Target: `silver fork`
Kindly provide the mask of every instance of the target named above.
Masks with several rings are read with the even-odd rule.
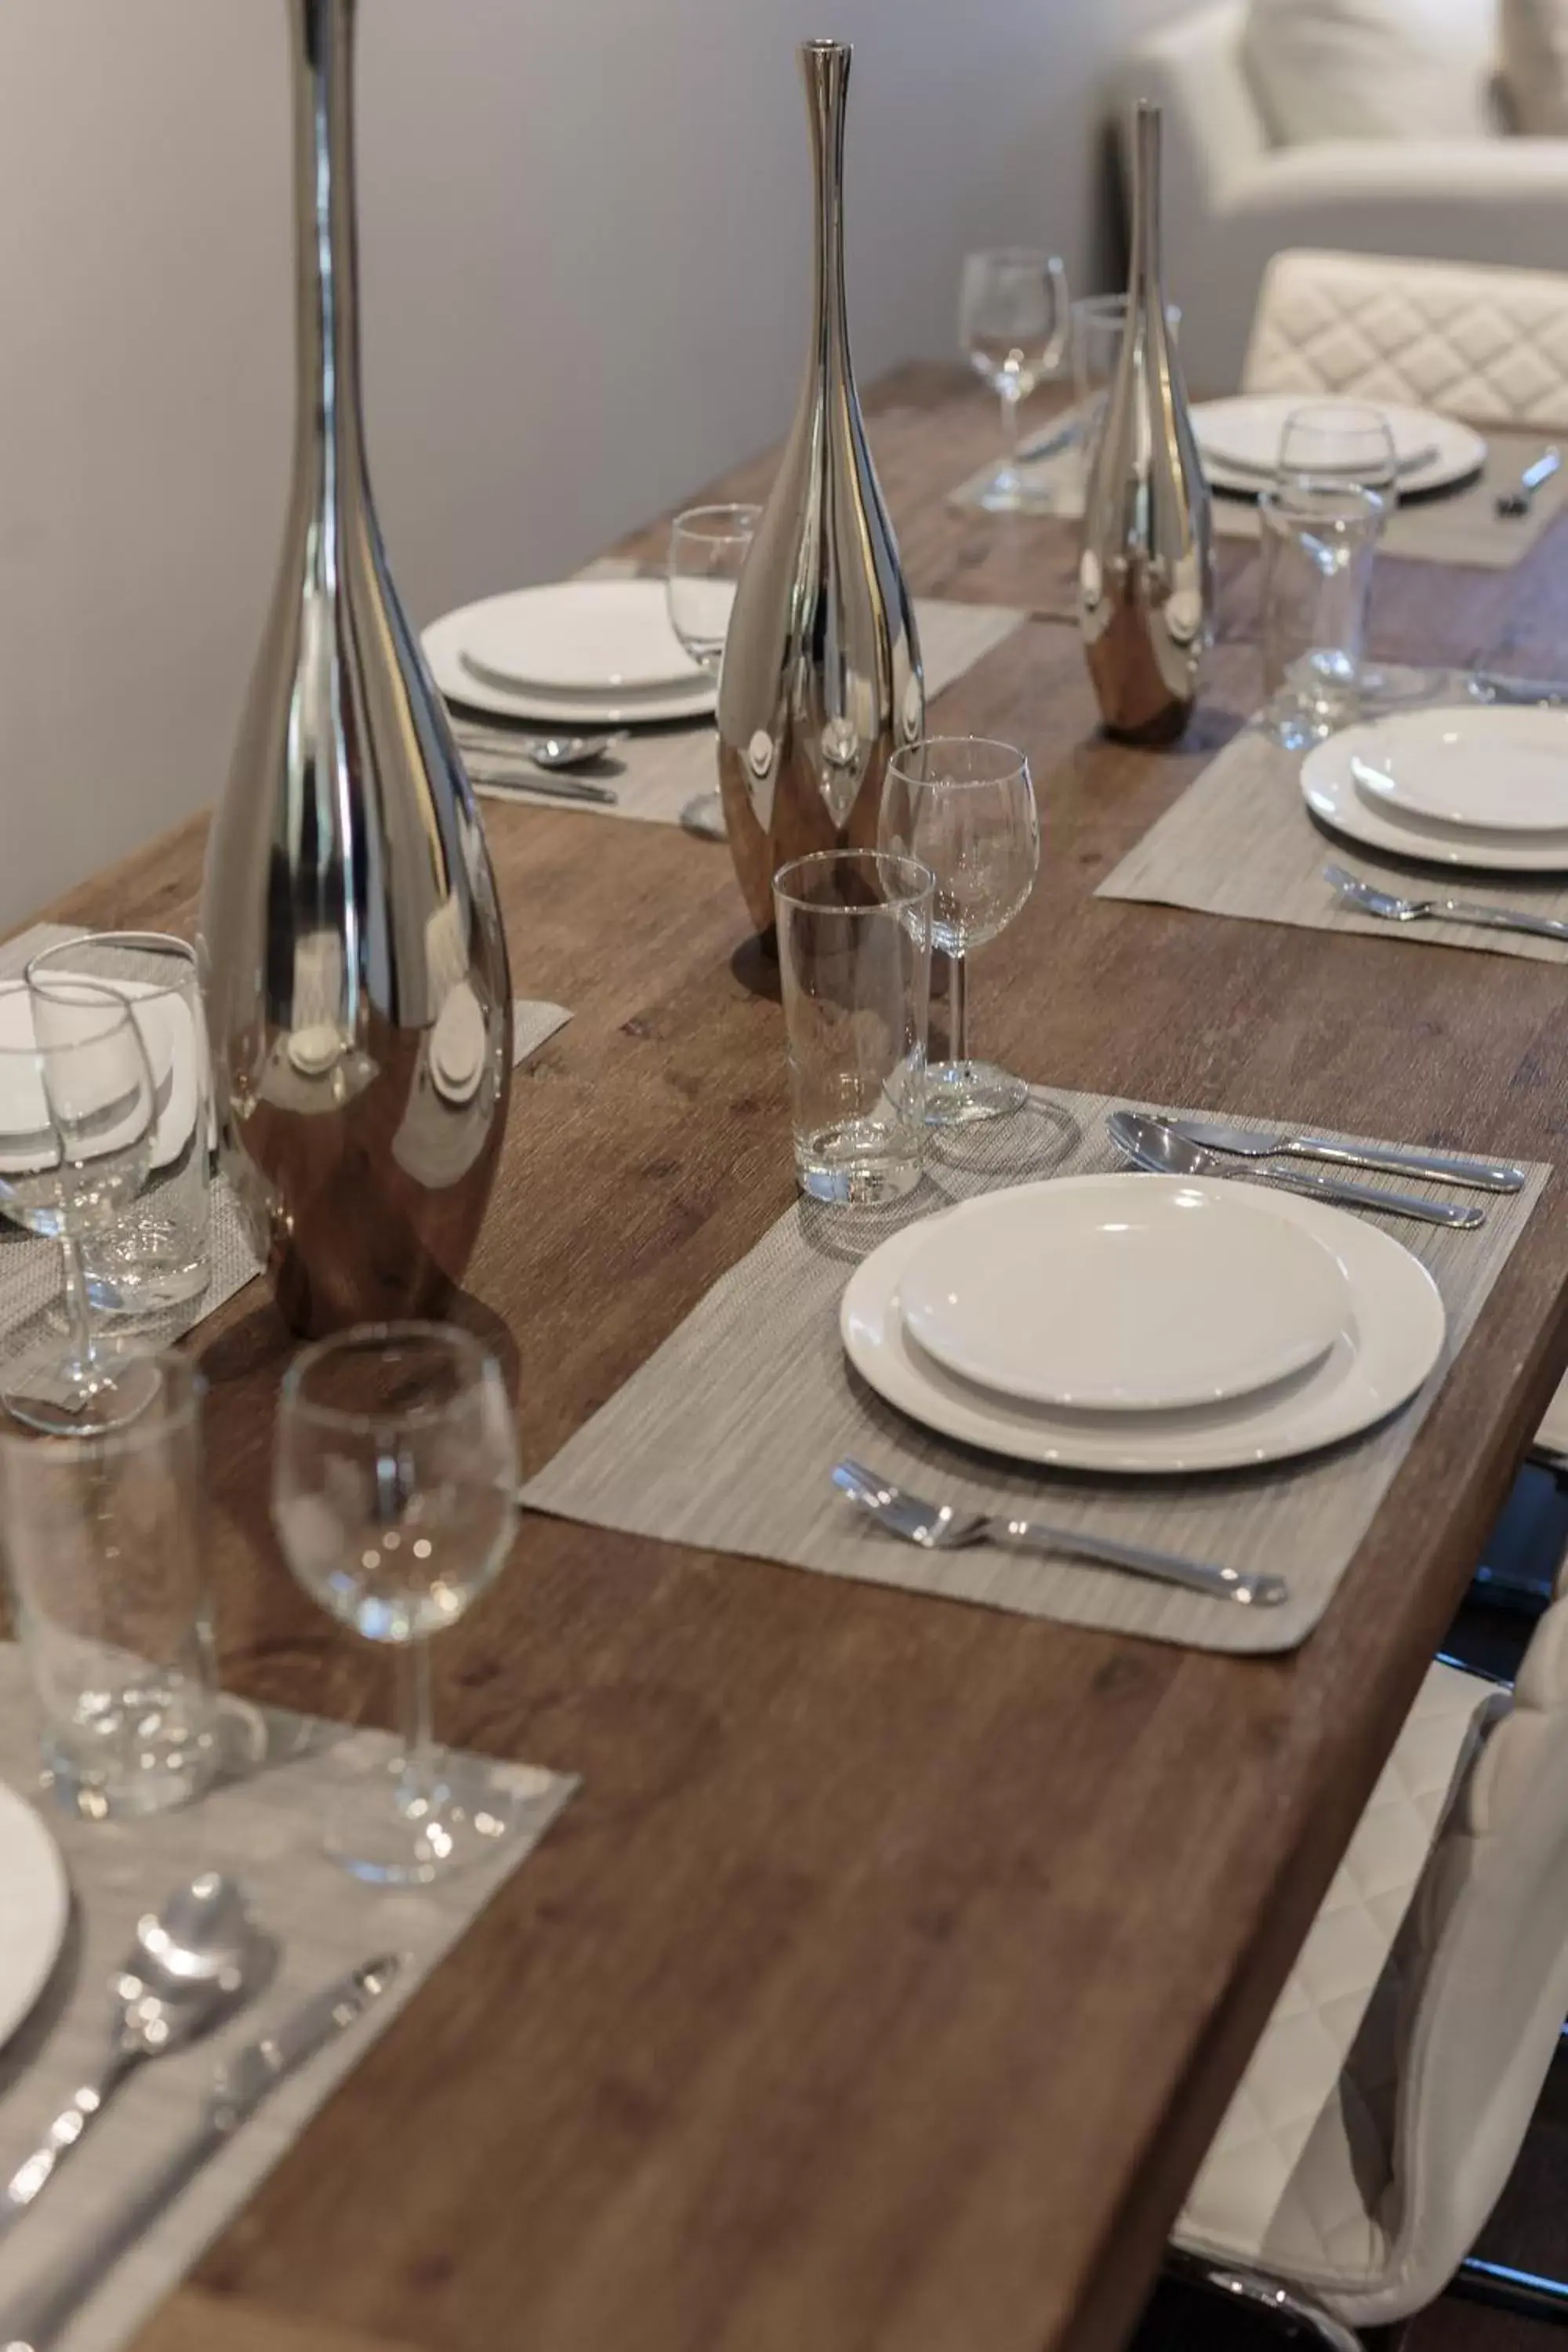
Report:
[[[838,1491],[898,1537],[930,1551],[957,1549],[985,1539],[1013,1549],[1068,1554],[1246,1606],[1273,1607],[1289,1599],[1286,1580],[1273,1574],[1243,1572],[1121,1540],[1015,1517],[963,1512],[921,1499],[853,1458],[836,1463],[830,1475]]]
[[[1447,898],[1415,898],[1398,896],[1380,888],[1331,861],[1323,867],[1323,877],[1346,902],[1364,913],[1398,923],[1409,923],[1436,918],[1472,926],[1568,940],[1568,921],[1521,910],[1500,909],[1483,904]]]

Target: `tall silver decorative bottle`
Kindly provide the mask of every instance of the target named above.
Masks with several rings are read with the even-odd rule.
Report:
[[[298,398],[293,480],[279,572],[225,794],[209,843],[201,922],[223,1163],[237,1190],[286,1319],[305,1333],[437,1307],[463,1275],[488,1202],[511,1086],[511,999],[503,929],[482,830],[444,710],[390,577],[368,483],[360,400],[353,139],[353,70],[356,0],[288,0],[293,74],[298,290]]]
[[[1171,740],[1182,734],[1197,697],[1202,660],[1210,638],[1214,602],[1210,498],[1193,430],[1178,354],[1167,320],[1161,249],[1161,112],[1146,100],[1137,106],[1134,128],[1131,268],[1123,343],[1087,488],[1077,608],[1090,674],[1108,733],[1143,744]]]
[[[787,858],[836,846],[874,847],[886,760],[900,743],[923,731],[924,686],[912,607],[868,446],[849,356],[843,257],[843,147],[851,49],[840,42],[807,41],[799,51],[807,100],[815,176],[814,317],[808,362],[795,417],[738,588],[726,641],[718,702],[719,768],[729,843],[750,913],[760,932],[772,929],[771,877]]]

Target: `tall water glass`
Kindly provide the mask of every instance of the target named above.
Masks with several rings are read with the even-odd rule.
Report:
[[[1097,444],[1111,385],[1120,365],[1128,298],[1124,292],[1080,299],[1072,304],[1071,346],[1076,421],[1086,475]],[[1179,331],[1181,315],[1179,305],[1166,304],[1167,325],[1173,338]]]
[[[1268,724],[1276,740],[1289,748],[1304,748],[1356,718],[1361,703],[1368,605],[1377,545],[1387,508],[1383,492],[1349,481],[1335,483],[1319,480],[1272,485],[1259,495],[1262,576],[1262,650]]]
[[[185,940],[157,933],[107,932],[86,935],[42,951],[26,966],[27,985],[37,995],[84,976],[112,989],[131,1004],[153,1077],[157,1111],[148,1181],[135,1202],[113,1225],[86,1236],[81,1253],[89,1297],[100,1315],[153,1320],[202,1295],[211,1276],[210,1064],[196,953]]]
[[[959,337],[963,354],[1001,401],[1005,452],[1002,464],[980,496],[980,504],[991,511],[1013,511],[1034,503],[1018,468],[1019,406],[1043,382],[1058,374],[1066,353],[1069,331],[1068,286],[1061,259],[1037,248],[1011,247],[972,253],[964,258],[961,280]]]
[[[927,1046],[933,885],[930,872],[911,859],[861,851],[833,851],[795,860],[778,870],[773,885],[797,1184],[804,1194],[817,1201],[849,1206],[877,1206],[906,1196],[920,1180],[925,1150]]]
[[[123,997],[91,982],[79,980],[40,997],[18,983],[0,1048],[0,1213],[30,1232],[61,1242],[67,1330],[63,1339],[51,1332],[5,1360],[0,1400],[13,1417],[35,1428],[69,1433],[120,1425],[138,1413],[151,1393],[143,1352],[98,1334],[81,1259],[84,1244],[123,1217],[147,1177],[155,1113],[154,1086],[140,1031]]]
[[[667,605],[671,626],[688,655],[717,681],[736,592],[762,510],[752,504],[722,504],[688,509],[675,517],[671,526],[666,576]],[[716,783],[684,805],[679,821],[687,830],[709,838],[725,838],[721,793]]]
[[[0,1522],[18,1635],[41,1718],[43,1754],[58,1796],[91,1819],[142,1816],[184,1802],[212,1780],[219,1757],[202,1454],[202,1379],[186,1358],[151,1353],[140,1359],[145,1390],[137,1412],[117,1428],[71,1437],[0,1431]]]
[[[294,1577],[326,1611],[367,1639],[391,1645],[399,1664],[402,1752],[388,1774],[379,1769],[345,1788],[325,1822],[327,1850],[353,1874],[381,1885],[420,1884],[496,1850],[520,1825],[529,1790],[505,1765],[446,1753],[434,1741],[428,1639],[455,1622],[500,1574],[516,1533],[519,1466],[514,1420],[497,1362],[470,1335],[453,1327],[415,1321],[352,1328],[305,1349],[283,1381],[275,1434],[271,1516]]]
[[[1015,1113],[1028,1098],[1025,1081],[969,1055],[967,955],[999,934],[1023,908],[1033,887],[1040,855],[1038,818],[1026,757],[1012,745],[980,738],[936,738],[898,751],[888,764],[879,823],[879,840],[883,851],[916,859],[935,877],[932,942],[948,956],[948,1053],[928,1071],[927,1119],[937,1125],[964,1125]]]

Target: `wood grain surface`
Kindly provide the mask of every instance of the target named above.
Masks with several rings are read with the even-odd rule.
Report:
[[[1100,2352],[1131,2325],[1169,2225],[1568,1354],[1568,1215],[1555,1178],[1318,1633],[1283,1662],[1187,1654],[533,1518],[496,1590],[437,1647],[438,1717],[448,1737],[584,1773],[583,1795],[143,2336],[138,2351],[527,2352]],[[1223,644],[1187,742],[1160,755],[1100,741],[1074,631],[1037,621],[941,698],[942,726],[1013,738],[1029,750],[1045,818],[1040,885],[1022,918],[976,964],[973,1016],[980,1046],[1035,1078],[1554,1160],[1568,1116],[1562,987],[1555,970],[1396,939],[1351,939],[1091,898],[1094,886],[1233,730],[1257,690],[1254,649]],[[576,1016],[518,1076],[501,1176],[463,1312],[504,1355],[529,1465],[542,1463],[787,1205],[792,1183],[774,979],[752,945],[724,851],[668,828],[489,804],[518,992],[553,997]],[[387,1714],[378,1665],[292,1587],[265,1528],[269,1416],[288,1343],[256,1290],[198,1335],[210,1377],[225,1679],[248,1693],[350,1717]],[[878,402],[874,441],[917,589],[1013,601],[1052,574],[1052,526],[951,513],[942,493],[983,457],[994,421],[986,404],[917,370]],[[201,829],[191,825],[61,903],[66,919],[192,927]],[[1449,646],[1562,591],[1552,578],[1422,578],[1422,614]]]

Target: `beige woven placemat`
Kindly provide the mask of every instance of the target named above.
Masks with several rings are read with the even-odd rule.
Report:
[[[212,1187],[212,1276],[206,1290],[197,1299],[161,1319],[148,1344],[168,1345],[211,1315],[261,1272],[230,1186],[220,1175]],[[30,1235],[0,1218],[0,1347],[49,1310],[60,1292],[60,1254],[55,1243]],[[546,1001],[514,999],[514,1068],[572,1019],[569,1010]],[[29,959],[47,946],[79,935],[76,928],[38,924],[0,946],[0,980],[19,975]]]
[[[396,1748],[389,1736],[228,1701],[237,1742],[264,1760],[187,1808],[137,1823],[88,1823],[37,1800],[64,1854],[73,1901],[67,1947],[36,2012],[0,2055],[0,2177],[8,2178],[79,2084],[89,2079],[104,2057],[110,1974],[129,1948],[136,1918],[173,1887],[214,1866],[238,1876],[279,1953],[272,1982],[206,2042],[141,2068],[0,2251],[0,2335],[9,2299],[56,2278],[57,2268],[111,2248],[133,2200],[197,2122],[216,2064],[357,1965],[384,1951],[404,1956],[403,1973],[368,2014],[282,2086],[122,2256],[54,2344],[60,2352],[113,2352],[185,2274],[571,1800],[577,1781],[528,1767],[513,1768],[526,1810],[520,1833],[503,1854],[420,1892],[374,1892],[326,1859],[321,1821],[333,1790],[351,1777],[387,1769]],[[16,1790],[37,1790],[38,1769],[30,1697],[18,1650],[0,1643],[0,1777]]]
[[[710,720],[694,725],[642,729],[617,741],[600,772],[618,795],[616,803],[573,803],[588,814],[678,824],[686,803],[717,784],[716,732]],[[928,703],[954,683],[1018,628],[1026,616],[1019,610],[946,600],[918,599],[916,608]],[[481,797],[558,807],[567,804],[530,791],[523,773],[516,788],[474,787]],[[612,577],[633,575],[640,567],[616,559],[603,559],[582,576]]]
[[[1112,1098],[1038,1089],[1021,1118],[940,1145],[928,1179],[898,1213],[862,1215],[797,1203],[712,1289],[668,1340],[523,1490],[528,1507],[593,1524],[1016,1612],[1223,1651],[1269,1652],[1296,1646],[1320,1619],[1533,1206],[1549,1171],[1536,1166],[1520,1195],[1488,1198],[1486,1224],[1468,1233],[1403,1223],[1390,1228],[1436,1277],[1449,1319],[1444,1360],[1415,1400],[1381,1427],[1322,1454],[1269,1468],[1190,1478],[1101,1478],[1013,1465],[939,1438],[887,1406],[847,1368],[837,1331],[839,1298],[851,1266],[889,1233],[954,1198],[1046,1176],[1109,1171],[1121,1164],[1105,1129]],[[1081,1563],[1039,1559],[986,1546],[928,1554],[884,1534],[836,1494],[828,1472],[842,1454],[854,1455],[921,1494],[975,1508],[1026,1505],[1034,1515],[1289,1579],[1292,1599],[1276,1609],[1250,1611]]]
[[[1489,434],[1487,461],[1478,478],[1449,494],[1432,494],[1402,503],[1388,521],[1379,552],[1396,559],[1497,570],[1509,570],[1528,553],[1568,501],[1568,468],[1555,476],[1536,493],[1527,516],[1507,520],[1499,517],[1494,505],[1499,490],[1511,486],[1542,449],[1542,435],[1500,430]],[[1080,447],[1056,450],[1019,468],[1032,495],[1056,517],[1077,521],[1083,515],[1085,468]],[[1261,527],[1254,501],[1217,492],[1213,500],[1215,529],[1220,536],[1257,541]],[[982,491],[994,471],[994,465],[965,479],[951,495],[952,504],[977,508]]]
[[[1552,962],[1568,962],[1568,941],[1432,919],[1405,927],[1348,908],[1322,876],[1331,861],[1397,895],[1455,895],[1471,902],[1568,919],[1568,874],[1458,875],[1403,862],[1319,825],[1308,810],[1299,785],[1302,754],[1280,748],[1256,719],[1225,747],[1099,886],[1097,898],[1158,902],[1242,919],[1423,941]]]

